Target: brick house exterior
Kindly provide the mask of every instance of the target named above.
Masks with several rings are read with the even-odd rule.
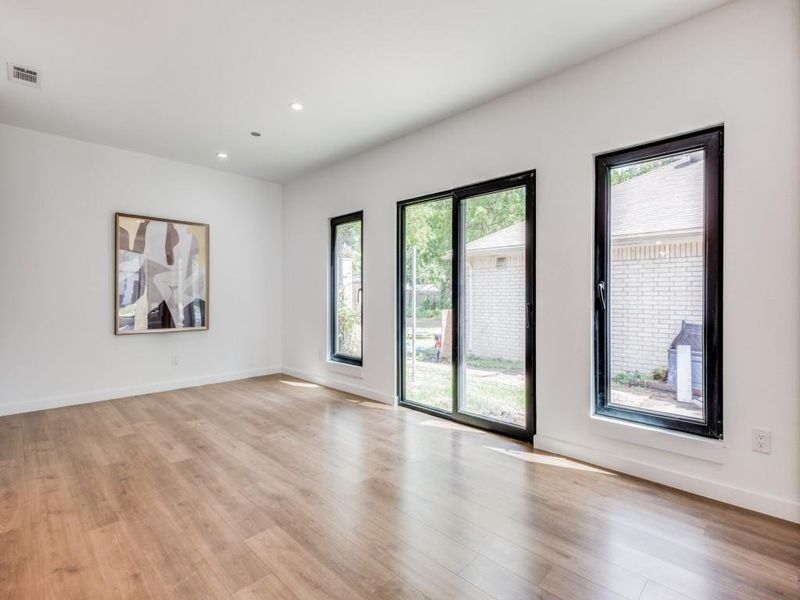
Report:
[[[695,153],[612,187],[611,241],[612,279],[609,286],[609,306],[612,316],[612,374],[639,371],[646,376],[655,368],[668,368],[668,348],[685,321],[702,324],[703,292],[703,158],[701,153]],[[525,222],[516,224],[467,244],[467,353],[476,356],[517,360],[524,359],[524,311],[525,307],[524,250]]]
[[[683,321],[700,324],[703,320],[704,258],[703,215],[704,161],[702,152],[696,152],[644,174],[612,186],[611,193],[611,279],[609,287],[609,306],[612,318],[611,339],[611,376],[623,372],[639,372],[647,376],[655,369],[667,369],[669,346],[680,331]]]
[[[510,360],[525,360],[525,262],[524,253],[525,223],[521,222],[499,231],[468,243],[466,248],[467,262],[466,268],[467,354],[487,358],[498,358]]]
[[[638,372],[647,375],[654,369],[668,367],[668,348],[680,329],[683,320],[702,324],[703,272],[703,245],[702,238],[695,241],[684,241],[657,245],[653,242],[646,244],[614,247],[612,241],[612,279],[610,283],[609,305],[612,312],[611,351],[611,376],[623,372]]]

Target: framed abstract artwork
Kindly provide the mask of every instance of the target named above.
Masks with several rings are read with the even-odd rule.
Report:
[[[116,213],[115,220],[115,333],[119,335],[200,330],[208,330],[209,298],[209,225],[205,224],[120,213]]]

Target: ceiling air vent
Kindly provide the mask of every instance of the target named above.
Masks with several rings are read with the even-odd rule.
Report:
[[[11,63],[7,63],[8,73],[8,78],[10,81],[33,87],[40,87],[40,73],[34,69]]]

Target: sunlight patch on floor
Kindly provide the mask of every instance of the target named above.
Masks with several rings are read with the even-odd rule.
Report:
[[[366,400],[360,400],[348,398],[350,402],[361,405],[361,406],[373,409],[394,411],[395,407],[394,406],[382,402]]]
[[[280,380],[281,383],[291,386],[295,387],[314,388],[319,388],[320,386],[316,384],[306,382],[296,381],[284,380]]]
[[[528,462],[546,465],[609,475],[615,475],[614,473],[589,465],[581,463],[562,457],[531,452],[527,452],[488,446],[484,446],[484,448]]]

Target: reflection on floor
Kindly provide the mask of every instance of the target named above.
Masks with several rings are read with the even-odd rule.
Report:
[[[398,598],[480,600],[516,598],[557,600],[756,599],[799,597],[800,527],[563,458],[533,451],[530,446],[413,411],[380,404],[283,376],[274,376],[0,418],[0,597],[26,600],[84,598],[366,600]]]

